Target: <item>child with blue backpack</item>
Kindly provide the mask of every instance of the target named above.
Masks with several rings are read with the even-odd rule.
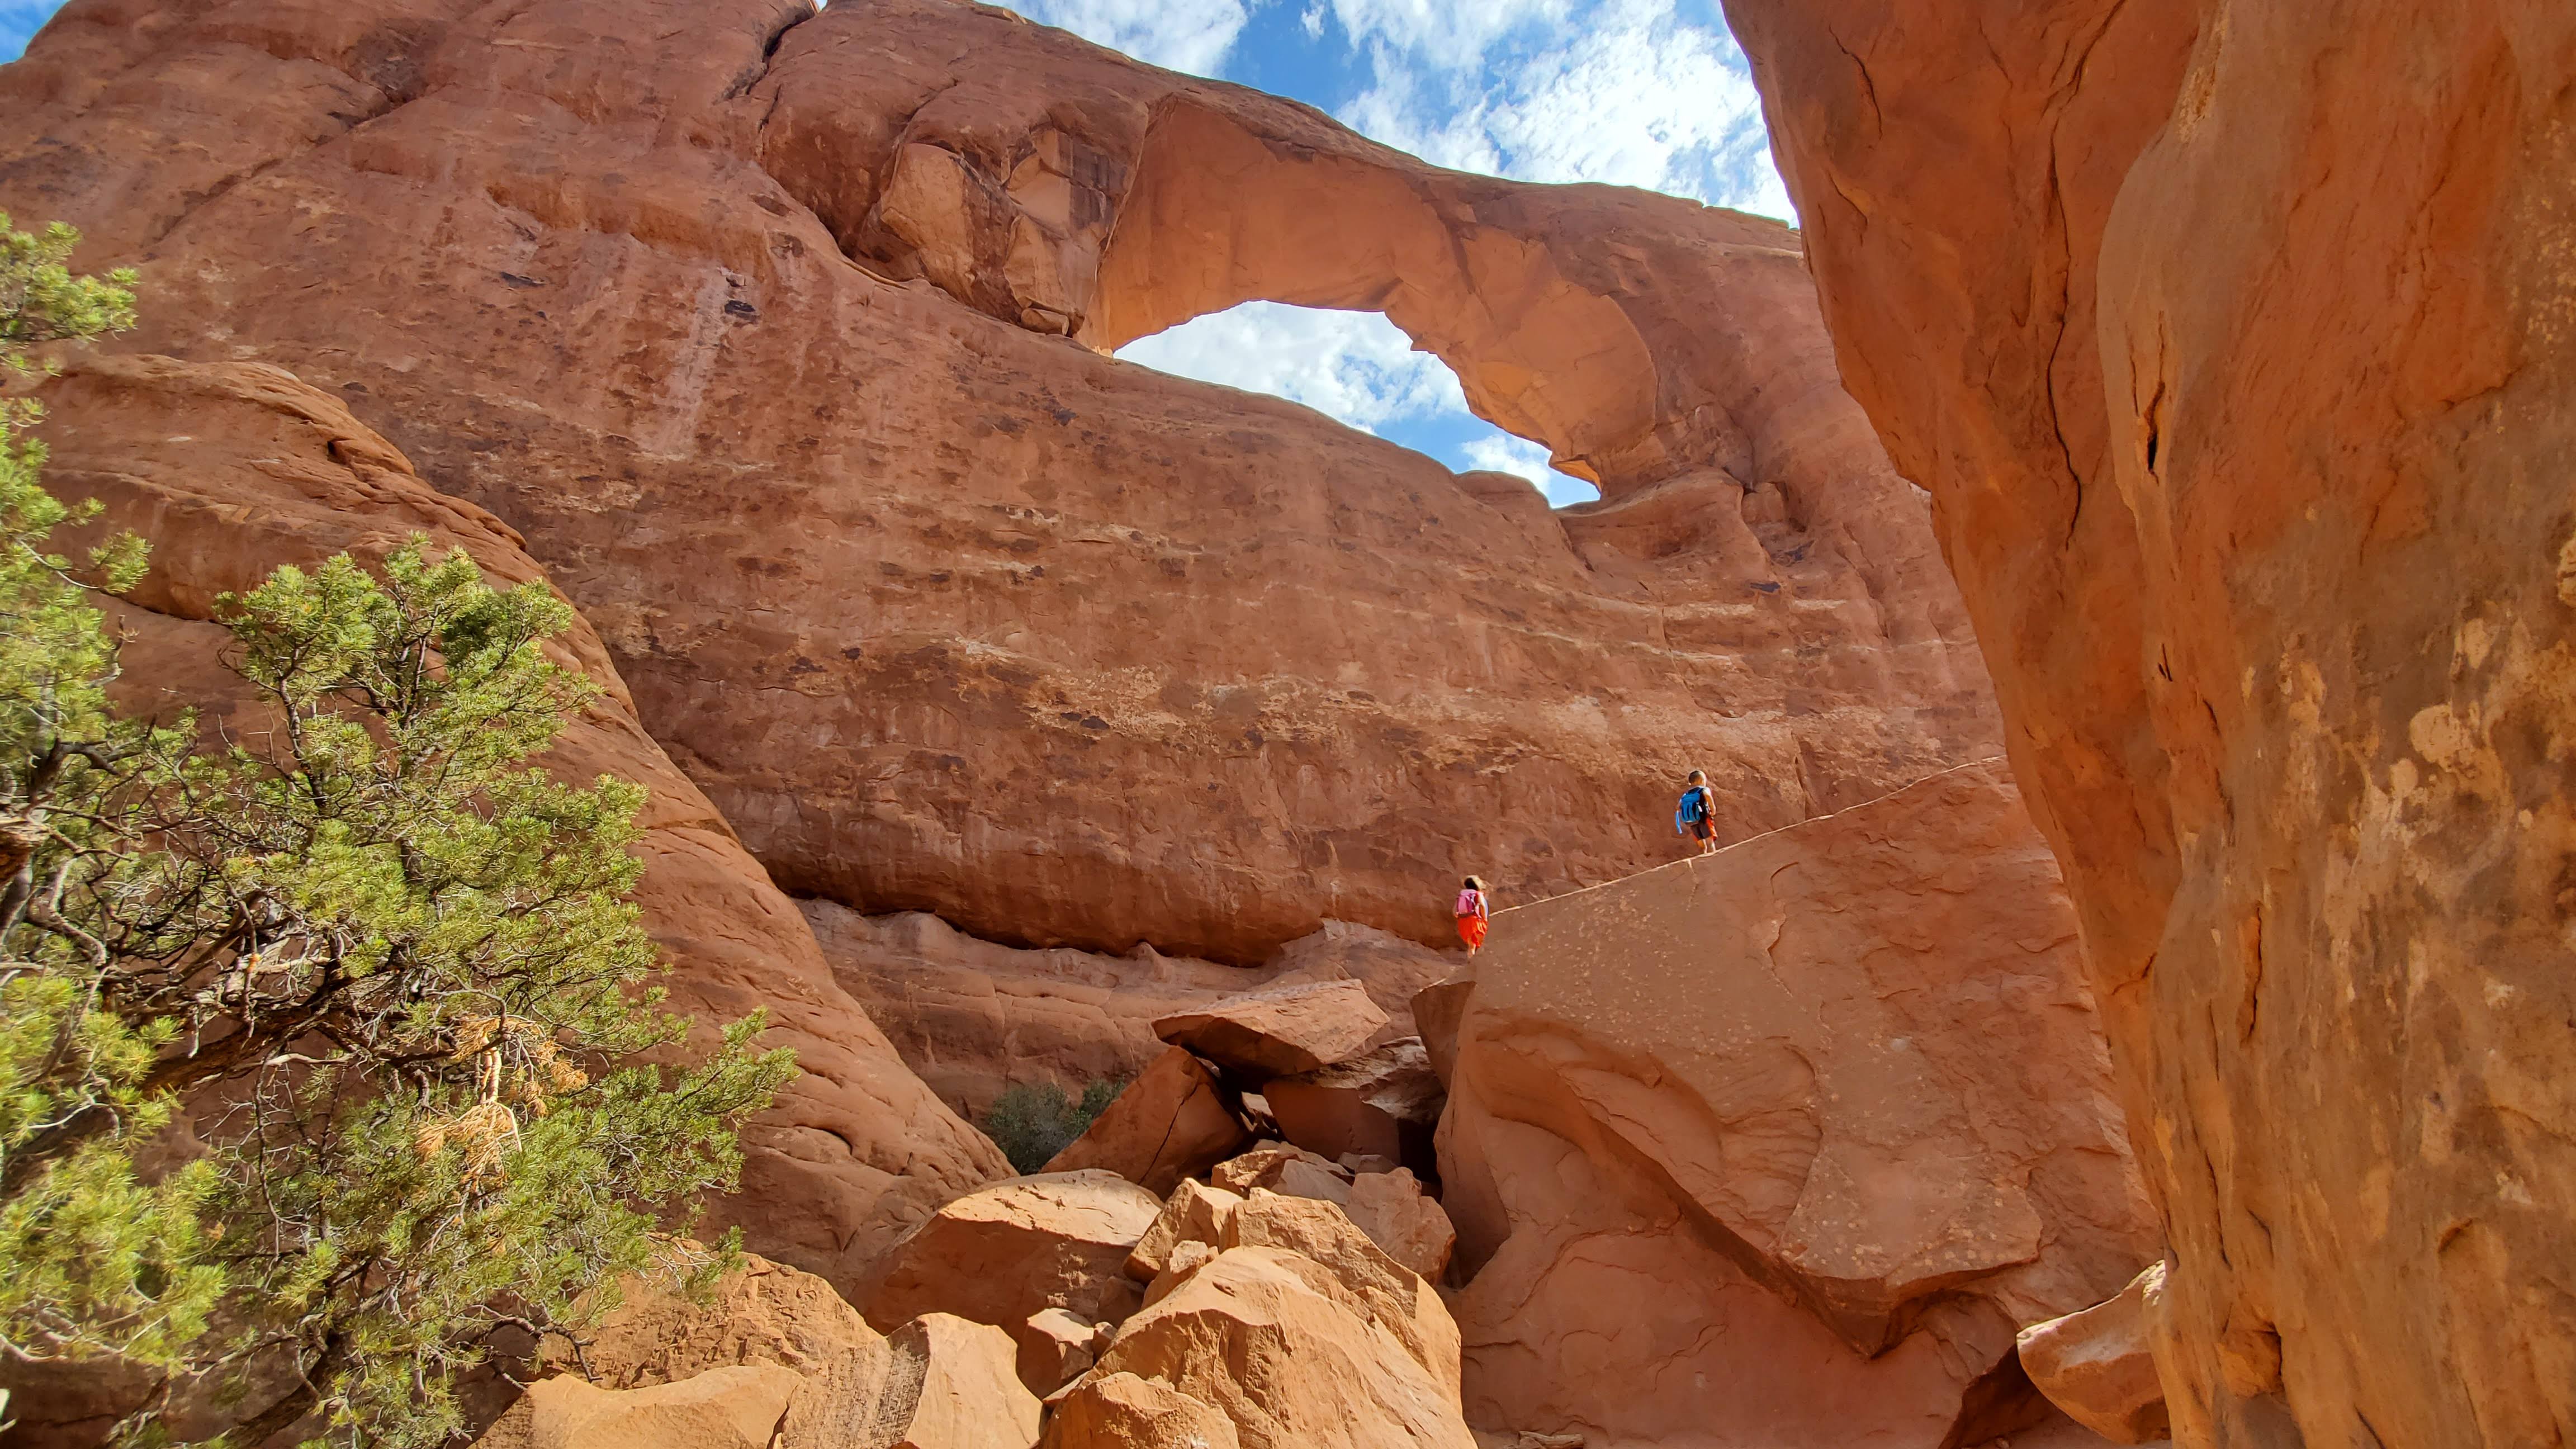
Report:
[[[1718,847],[1714,818],[1715,797],[1707,784],[1704,770],[1693,769],[1689,774],[1686,788],[1677,805],[1675,824],[1677,833],[1697,839],[1701,856],[1714,853]]]

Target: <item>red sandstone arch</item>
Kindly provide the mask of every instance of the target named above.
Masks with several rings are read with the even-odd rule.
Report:
[[[1381,313],[1456,373],[1474,411],[1501,428],[1549,447],[1557,468],[1600,485],[1604,465],[1624,476],[1655,431],[1658,368],[1648,344],[1614,300],[1567,278],[1548,243],[1479,223],[1470,206],[1424,180],[1360,158],[1268,143],[1219,111],[1182,97],[1157,114],[1100,264],[1096,302],[1081,339],[1105,350],[1250,300]]]

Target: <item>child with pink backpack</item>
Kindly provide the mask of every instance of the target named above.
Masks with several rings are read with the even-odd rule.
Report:
[[[1490,920],[1490,907],[1483,882],[1478,876],[1470,875],[1464,879],[1464,886],[1456,899],[1454,911],[1458,933],[1472,957],[1480,948],[1488,931]]]

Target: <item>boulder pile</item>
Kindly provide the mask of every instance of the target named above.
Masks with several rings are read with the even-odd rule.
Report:
[[[758,1261],[705,1310],[646,1292],[612,1318],[586,1353],[591,1375],[541,1379],[483,1438],[486,1449],[710,1449],[828,1443],[870,1449],[1134,1449],[1198,1445],[1266,1449],[1403,1444],[1472,1449],[1460,1397],[1461,1335],[1438,1289],[1457,1235],[1424,1181],[1443,1095],[1418,1038],[1382,1039],[1389,1020],[1356,982],[1330,981],[1256,991],[1156,1022],[1171,1047],[1043,1172],[958,1195],[894,1243],[854,1310],[806,1275]],[[1255,1138],[1273,1110],[1288,1124],[1288,1140]]]
[[[702,1306],[639,1286],[586,1345],[552,1356],[558,1375],[537,1380],[479,1441],[480,1449],[762,1449],[775,1445],[871,1449],[1151,1449],[1415,1446],[1472,1449],[1460,1399],[1460,1333],[1432,1280],[1448,1262],[1448,1223],[1407,1170],[1354,1174],[1295,1147],[1272,1143],[1214,1169],[1246,1194],[1185,1177],[1163,1201],[1099,1169],[1033,1176],[984,1188],[948,1204],[899,1243],[863,1315],[812,1276],[755,1258]],[[1262,1184],[1329,1186],[1329,1195],[1305,1195]],[[1336,1200],[1356,1196],[1367,1205],[1357,1217]]]

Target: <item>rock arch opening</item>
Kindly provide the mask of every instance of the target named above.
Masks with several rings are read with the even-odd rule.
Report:
[[[1313,408],[1345,424],[1431,456],[1458,472],[1481,471],[1519,475],[1557,507],[1599,499],[1597,486],[1551,467],[1549,449],[1497,427],[1470,409],[1457,375],[1380,313],[1303,307],[1252,300],[1132,341],[1116,356],[1163,372],[1276,396]]]

